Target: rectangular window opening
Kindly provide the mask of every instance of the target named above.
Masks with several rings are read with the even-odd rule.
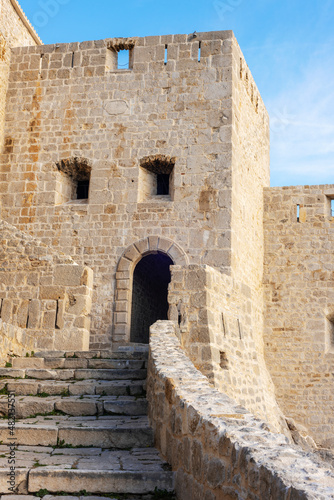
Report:
[[[157,195],[169,195],[169,182],[170,174],[157,174]]]
[[[77,194],[76,199],[88,199],[89,189],[89,180],[80,180],[82,181],[78,181],[77,185],[76,196]]]
[[[198,62],[201,62],[201,42],[199,42],[198,57]]]
[[[331,199],[330,202],[330,209],[331,217],[334,217],[334,199]]]
[[[167,65],[168,59],[168,45],[165,45],[165,57],[164,64]]]
[[[297,222],[300,222],[300,206],[301,205],[297,204]]]
[[[130,69],[130,50],[119,50],[118,55],[117,69]]]

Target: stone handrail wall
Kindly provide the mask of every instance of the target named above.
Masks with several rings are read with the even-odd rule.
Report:
[[[316,457],[288,444],[286,436],[269,432],[266,424],[247,411],[226,395],[219,392],[211,386],[207,378],[197,370],[181,348],[180,342],[176,336],[174,324],[170,321],[159,321],[150,328],[150,354],[148,370],[148,394],[150,422],[154,429],[156,445],[176,472],[176,492],[180,500],[248,499],[257,500],[269,499],[274,500],[327,500],[334,497],[334,472]]]
[[[0,221],[1,246],[0,251],[0,305],[1,333],[6,336],[9,326],[15,327],[15,338],[21,338],[20,342],[28,348],[34,350],[47,349],[69,349],[84,350],[89,348],[89,334],[93,273],[88,267],[77,265],[71,258],[57,253],[29,235],[18,230],[4,221]],[[21,354],[14,349],[17,342],[13,342],[14,354]],[[30,340],[25,343],[24,338]]]
[[[178,329],[182,347],[189,358],[194,364],[211,382],[218,389],[236,400],[259,417],[265,419],[273,431],[283,432],[290,437],[284,417],[276,402],[274,387],[264,361],[263,342],[258,341],[260,325],[256,318],[260,316],[258,309],[261,301],[250,288],[215,269],[204,265],[192,265],[188,266],[171,266],[172,278],[169,288],[168,300],[170,305],[169,319],[180,325]]]

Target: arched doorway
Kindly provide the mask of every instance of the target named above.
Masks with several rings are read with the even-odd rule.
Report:
[[[172,259],[164,253],[160,252],[145,255],[137,264],[134,270],[133,276],[131,312],[130,342],[138,343],[149,343],[149,328],[155,321],[168,319],[168,302],[167,298],[168,292],[168,285],[171,279],[170,267],[173,263]]]
[[[116,277],[115,298],[114,311],[113,334],[112,340],[113,350],[116,350],[118,346],[127,345],[130,341],[131,315],[132,290],[133,272],[138,262],[148,255],[160,253],[169,256],[174,265],[184,266],[189,264],[188,257],[182,248],[174,241],[161,236],[148,236],[148,237],[138,240],[125,249],[118,262],[116,270]]]

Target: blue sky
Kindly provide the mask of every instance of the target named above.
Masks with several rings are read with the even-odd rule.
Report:
[[[270,115],[271,121],[271,186],[334,183],[334,0],[194,0],[190,1],[128,0],[124,2],[109,0],[20,0],[21,5],[42,39],[44,43],[79,41],[114,37],[139,36],[230,29],[235,33]]]

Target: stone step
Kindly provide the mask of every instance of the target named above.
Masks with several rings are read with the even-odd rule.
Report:
[[[174,477],[167,464],[161,460],[156,449],[152,448],[135,448],[131,450],[119,450],[96,448],[63,448],[20,446],[15,451],[16,463],[21,465],[17,469],[16,484],[19,488],[20,493],[33,494],[43,490],[49,493],[60,493],[85,494],[84,498],[87,499],[87,493],[94,494],[98,493],[116,494],[121,493],[130,495],[152,493],[156,488],[169,491],[173,490]],[[5,445],[0,445],[0,493],[8,493],[8,459],[4,455],[8,450]],[[45,500],[51,500],[50,497],[44,496]],[[21,500],[15,498],[11,500]]]
[[[145,344],[140,345],[124,346],[119,347],[117,351],[105,350],[76,351],[42,351],[34,353],[33,357],[37,358],[42,357],[42,358],[53,357],[76,358],[97,359],[106,359],[110,358],[117,359],[148,359],[149,346]]]
[[[8,421],[0,421],[0,441],[4,444],[9,444],[15,439],[15,444],[35,446],[86,447],[95,447],[125,449],[136,447],[150,447],[154,445],[153,432],[148,423],[147,417],[128,417],[124,416],[118,417],[71,417],[60,415],[46,417],[36,417],[23,420],[17,420],[14,430],[8,427]]]
[[[132,369],[136,370],[141,369],[145,369],[147,364],[146,360],[122,359],[97,359],[75,358],[53,357],[48,357],[44,358],[40,357],[32,357],[28,358],[13,358],[12,365],[12,369],[88,369]]]
[[[72,396],[65,397],[57,396],[36,397],[26,396],[21,396],[16,398],[15,403],[15,418],[21,419],[39,415],[51,415],[56,412],[74,416],[87,416],[111,414],[114,415],[121,415],[138,416],[147,414],[147,402],[146,398],[139,398],[132,396],[108,396],[95,395],[86,397]],[[9,411],[8,404],[8,396],[3,394],[0,398],[0,416],[8,416]]]
[[[146,380],[118,380],[112,381],[87,379],[83,381],[68,381],[44,380],[22,379],[18,380],[8,379],[2,379],[0,382],[0,391],[5,393],[14,392],[16,396],[25,395],[61,395],[65,396],[70,395],[96,395],[125,396],[127,395],[134,396],[144,396],[146,388]]]
[[[5,368],[0,368],[0,377],[7,378],[28,378],[42,380],[50,379],[55,380],[68,380],[73,379],[80,380],[85,379],[108,380],[114,380],[133,379],[131,380],[145,379],[147,375],[146,369],[53,369],[55,370],[47,369],[39,369],[29,368],[25,369]]]
[[[173,472],[148,472],[144,469],[142,472],[128,471],[116,471],[86,470],[82,471],[78,470],[57,469],[50,467],[43,467],[43,469],[34,469],[29,472],[28,483],[28,489],[29,493],[37,492],[44,488],[51,493],[61,491],[68,493],[75,493],[81,490],[85,490],[91,493],[121,493],[142,494],[154,492],[155,488],[162,490],[173,491],[174,487],[174,476]]]

